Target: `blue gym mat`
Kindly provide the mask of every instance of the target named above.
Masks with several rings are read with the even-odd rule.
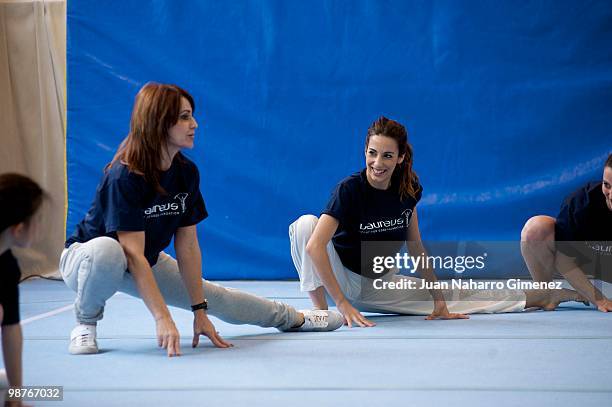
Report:
[[[205,406],[392,406],[396,405],[425,406],[447,405],[464,406],[612,406],[612,316],[573,302],[564,304],[557,312],[537,311],[511,314],[473,315],[467,321],[424,321],[423,317],[370,315],[378,326],[368,329],[344,327],[332,333],[280,333],[274,329],[232,325],[212,319],[222,336],[236,346],[230,349],[215,349],[205,337],[197,349],[191,349],[192,317],[189,312],[172,308],[171,312],[180,331],[183,356],[169,359],[156,345],[154,322],[141,300],[119,293],[109,300],[97,333],[101,354],[73,356],[67,352],[69,334],[75,322],[70,306],[75,295],[61,282],[30,280],[21,284],[22,318],[24,333],[24,381],[26,385],[59,385],[64,387],[64,402],[39,402],[34,405],[107,406],[143,405]],[[298,308],[309,307],[309,301],[298,289],[297,282],[262,282],[228,281],[221,284],[290,303]],[[604,287],[610,295],[612,285]]]

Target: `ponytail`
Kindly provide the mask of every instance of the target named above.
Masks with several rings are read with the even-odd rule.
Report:
[[[405,200],[409,196],[415,199],[419,188],[419,177],[413,169],[412,166],[413,162],[412,157],[412,146],[408,143],[406,143],[405,155],[403,160],[398,169],[400,173],[399,189],[400,199]]]

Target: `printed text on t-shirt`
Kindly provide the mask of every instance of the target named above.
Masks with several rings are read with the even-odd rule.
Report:
[[[392,219],[380,220],[372,222],[365,223],[360,223],[360,233],[376,233],[389,231],[393,230],[400,229],[407,227],[410,223],[412,213],[412,209],[406,209],[402,212],[401,217]]]
[[[169,216],[178,215],[185,212],[186,208],[185,201],[189,194],[187,193],[178,193],[173,198],[174,202],[169,202],[162,204],[157,204],[152,207],[144,209],[145,219],[153,218],[163,216]],[[179,208],[182,210],[179,212]]]

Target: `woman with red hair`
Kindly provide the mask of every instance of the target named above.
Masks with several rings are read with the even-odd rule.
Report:
[[[297,311],[291,306],[220,286],[201,279],[201,254],[195,226],[209,215],[199,188],[199,173],[195,164],[182,154],[180,150],[193,148],[197,126],[194,116],[195,102],[189,93],[175,85],[147,83],[136,96],[130,124],[130,132],[105,170],[89,210],[65,245],[60,262],[60,271],[67,285],[76,292],[75,311],[78,325],[72,330],[69,351],[74,354],[97,353],[98,349],[96,338],[96,324],[102,318],[106,301],[118,290],[143,299],[156,322],[158,345],[167,349],[168,356],[180,355],[179,334],[166,305],[170,305],[193,311],[194,315],[192,346],[197,346],[200,334],[207,336],[216,347],[226,348],[232,346],[220,337],[208,317],[209,313],[231,323],[276,327],[281,330],[316,331],[335,330],[343,324],[339,313],[323,311]],[[173,238],[177,260],[163,252]]]

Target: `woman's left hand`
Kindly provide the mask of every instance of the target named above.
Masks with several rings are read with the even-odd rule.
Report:
[[[457,313],[451,313],[449,312],[445,301],[434,301],[434,309],[432,313],[425,318],[426,320],[445,319],[469,319],[468,315]]]
[[[204,312],[200,310],[195,312],[194,317],[194,334],[192,344],[193,349],[198,346],[199,342],[200,335],[204,335],[208,337],[215,346],[221,348],[228,348],[234,345],[228,342],[227,342],[220,337],[214,326],[207,316],[208,315]]]

